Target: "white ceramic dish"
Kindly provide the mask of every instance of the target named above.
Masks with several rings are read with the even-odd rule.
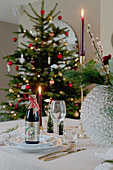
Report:
[[[46,149],[51,149],[59,146],[63,144],[62,143],[61,139],[60,139],[56,137],[44,135],[40,135],[40,140],[39,144],[26,144],[25,141],[25,137],[23,136],[17,136],[8,138],[5,142],[5,144],[11,147],[27,152],[38,152],[42,151]]]

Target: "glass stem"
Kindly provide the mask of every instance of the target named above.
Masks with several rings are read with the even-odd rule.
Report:
[[[59,135],[59,122],[57,122],[57,135]]]

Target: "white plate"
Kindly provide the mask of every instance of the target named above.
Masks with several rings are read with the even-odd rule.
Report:
[[[23,151],[30,152],[37,152],[42,151],[46,149],[51,149],[59,146],[63,144],[62,143],[61,139],[60,139],[56,137],[44,135],[40,135],[40,140],[39,144],[26,144],[25,141],[25,137],[23,136],[17,136],[8,138],[5,142],[5,144],[12,147]]]

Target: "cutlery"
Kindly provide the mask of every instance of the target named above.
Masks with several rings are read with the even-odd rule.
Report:
[[[62,152],[67,152],[72,150],[76,145],[77,144],[73,143],[69,145],[68,148],[61,150],[50,153],[43,156],[38,157],[39,160],[40,158],[40,160],[49,156]]]
[[[81,151],[86,150],[86,148],[81,148],[83,149],[78,149],[73,151],[69,151],[65,153],[58,155],[50,157],[44,159],[44,161],[48,161],[56,159],[67,155],[73,153]]]

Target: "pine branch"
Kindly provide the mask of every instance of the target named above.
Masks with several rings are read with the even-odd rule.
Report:
[[[31,4],[30,2],[29,5],[31,9],[34,13],[39,19],[41,18],[38,14],[34,9]]]

